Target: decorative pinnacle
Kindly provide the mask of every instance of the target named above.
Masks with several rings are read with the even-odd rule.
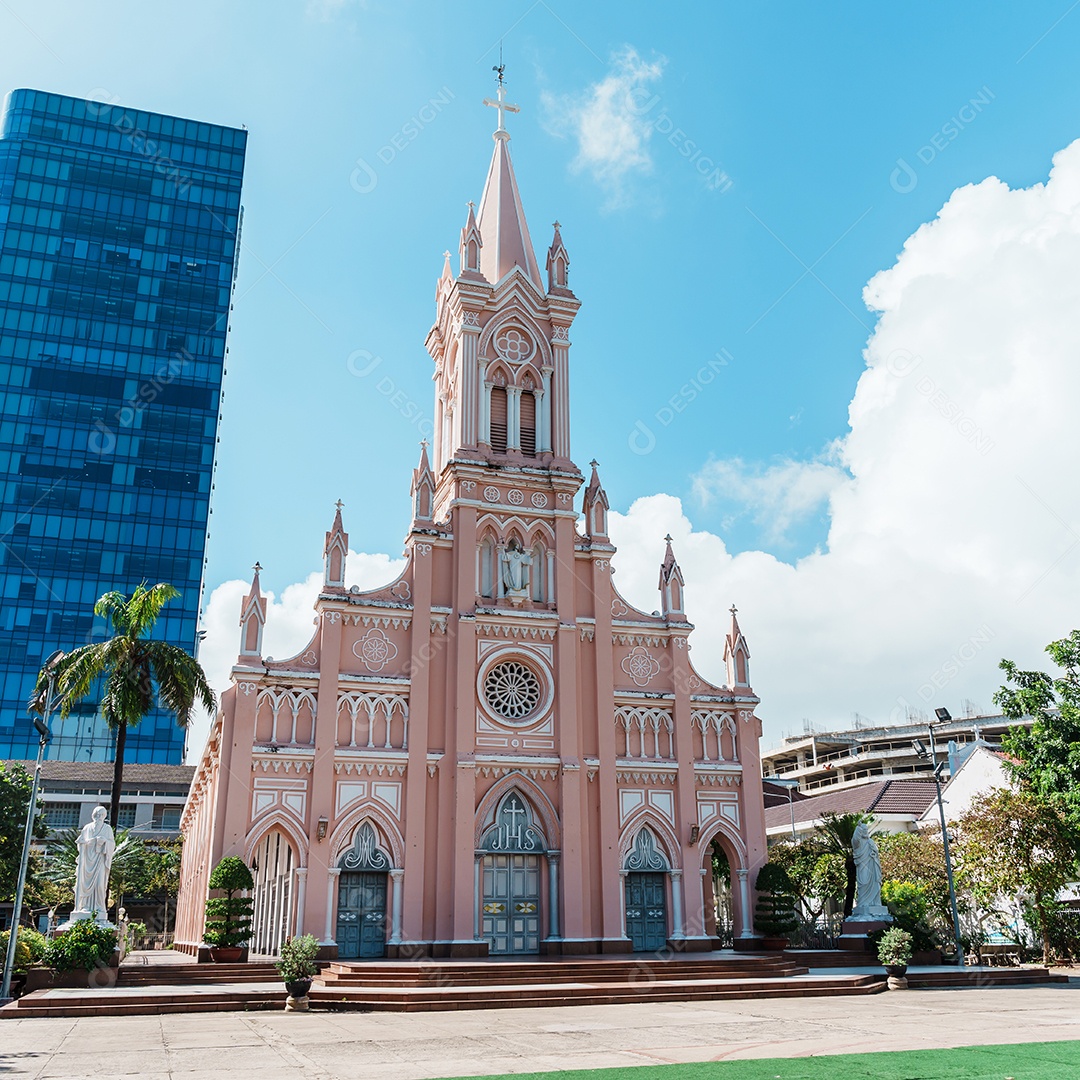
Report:
[[[599,467],[599,463],[597,460],[593,459],[594,460],[590,461],[590,466],[595,469],[595,468]]]
[[[665,540],[668,544],[672,543],[672,539],[673,539],[670,534],[670,533],[665,536]]]
[[[730,612],[733,616],[737,614],[737,607],[733,604],[729,610],[730,610]]]
[[[426,450],[430,445],[429,441],[425,438],[423,438],[420,443],[421,447]]]
[[[335,504],[336,508],[339,512],[344,505],[345,505],[342,500],[338,499]]]
[[[259,561],[257,561],[252,568],[257,576],[263,569]]]
[[[561,227],[561,223],[557,220],[553,223],[553,227],[557,230]]]

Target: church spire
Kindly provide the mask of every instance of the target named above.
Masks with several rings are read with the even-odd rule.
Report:
[[[344,504],[339,499],[336,504],[336,512],[331,530],[326,533],[324,549],[324,587],[344,590],[346,562],[348,550],[348,536],[343,527],[341,509]]]
[[[433,520],[436,483],[434,474],[429,461],[428,452],[428,442],[425,438],[421,443],[422,450],[418,467],[414,470],[411,489],[414,507],[414,528],[430,526]]]
[[[750,685],[748,663],[750,656],[748,645],[739,625],[737,617],[737,608],[733,605],[730,610],[731,614],[731,627],[725,639],[724,661],[727,667],[727,678],[729,687],[749,689]]]
[[[261,564],[256,562],[251,586],[242,606],[240,622],[241,631],[240,646],[240,662],[244,663],[248,659],[261,657],[263,632],[266,620],[266,601],[261,592],[260,583]]]
[[[598,462],[594,460],[590,462],[592,470],[590,481],[584,495],[582,512],[585,520],[584,530],[586,535],[594,540],[607,541],[607,512],[611,507],[598,475]]]
[[[661,612],[666,617],[674,616],[679,619],[685,619],[684,598],[684,579],[672,548],[672,538],[670,534],[665,537],[666,545],[665,557],[660,570],[659,588],[661,592]]]
[[[562,295],[573,296],[568,283],[569,258],[561,236],[560,223],[556,220],[553,224],[554,234],[547,256],[546,265],[548,277],[548,290],[549,294],[557,293]]]
[[[505,112],[518,113],[520,107],[506,103],[502,65],[497,69],[499,80],[496,99],[484,98],[484,104],[498,109],[498,125],[493,135],[495,147],[479,208],[478,225],[482,243],[479,268],[484,277],[492,284],[496,284],[517,265],[538,290],[543,291],[542,279],[530,236],[509,152],[510,135],[505,126]]]

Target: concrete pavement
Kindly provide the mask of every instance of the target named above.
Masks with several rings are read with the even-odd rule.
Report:
[[[143,1080],[219,1080],[225,1074],[271,1080],[407,1080],[577,1068],[624,1067],[696,1061],[1080,1039],[1080,979],[1067,984],[1021,988],[898,991],[874,996],[570,1007],[430,1013],[217,1013],[150,1016],[7,1020],[0,1027],[0,1076],[6,1078],[95,1078],[135,1076]]]

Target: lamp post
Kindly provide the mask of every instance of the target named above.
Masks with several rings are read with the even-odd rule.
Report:
[[[932,767],[932,774],[935,785],[942,834],[944,854],[958,966],[965,967],[965,961],[962,943],[948,832],[943,803],[941,781],[941,773],[944,767],[944,762],[938,763],[936,759],[936,746],[934,736],[934,724],[928,724],[929,750],[918,738],[912,741],[913,748],[920,757],[928,758]],[[946,708],[937,708],[935,714],[939,723],[947,723],[953,718]]]
[[[783,778],[775,775],[764,777],[764,780],[778,786],[786,787],[788,792],[791,827],[792,842],[797,842],[793,805],[793,790],[799,787],[799,783],[798,779]]]
[[[0,1003],[9,999],[16,951],[19,922],[25,886],[41,769],[46,746],[51,740],[48,722],[52,710],[55,682],[54,664],[64,655],[62,651],[57,651],[50,656],[43,667],[49,672],[42,718],[34,717],[32,722],[39,736],[39,748],[33,776],[25,826],[23,846],[4,966],[2,983],[0,987]]]

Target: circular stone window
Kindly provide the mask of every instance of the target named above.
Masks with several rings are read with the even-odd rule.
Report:
[[[518,660],[508,660],[497,664],[489,671],[484,680],[484,692],[487,704],[497,715],[511,721],[521,721],[534,711],[543,694],[540,681],[531,669]]]

